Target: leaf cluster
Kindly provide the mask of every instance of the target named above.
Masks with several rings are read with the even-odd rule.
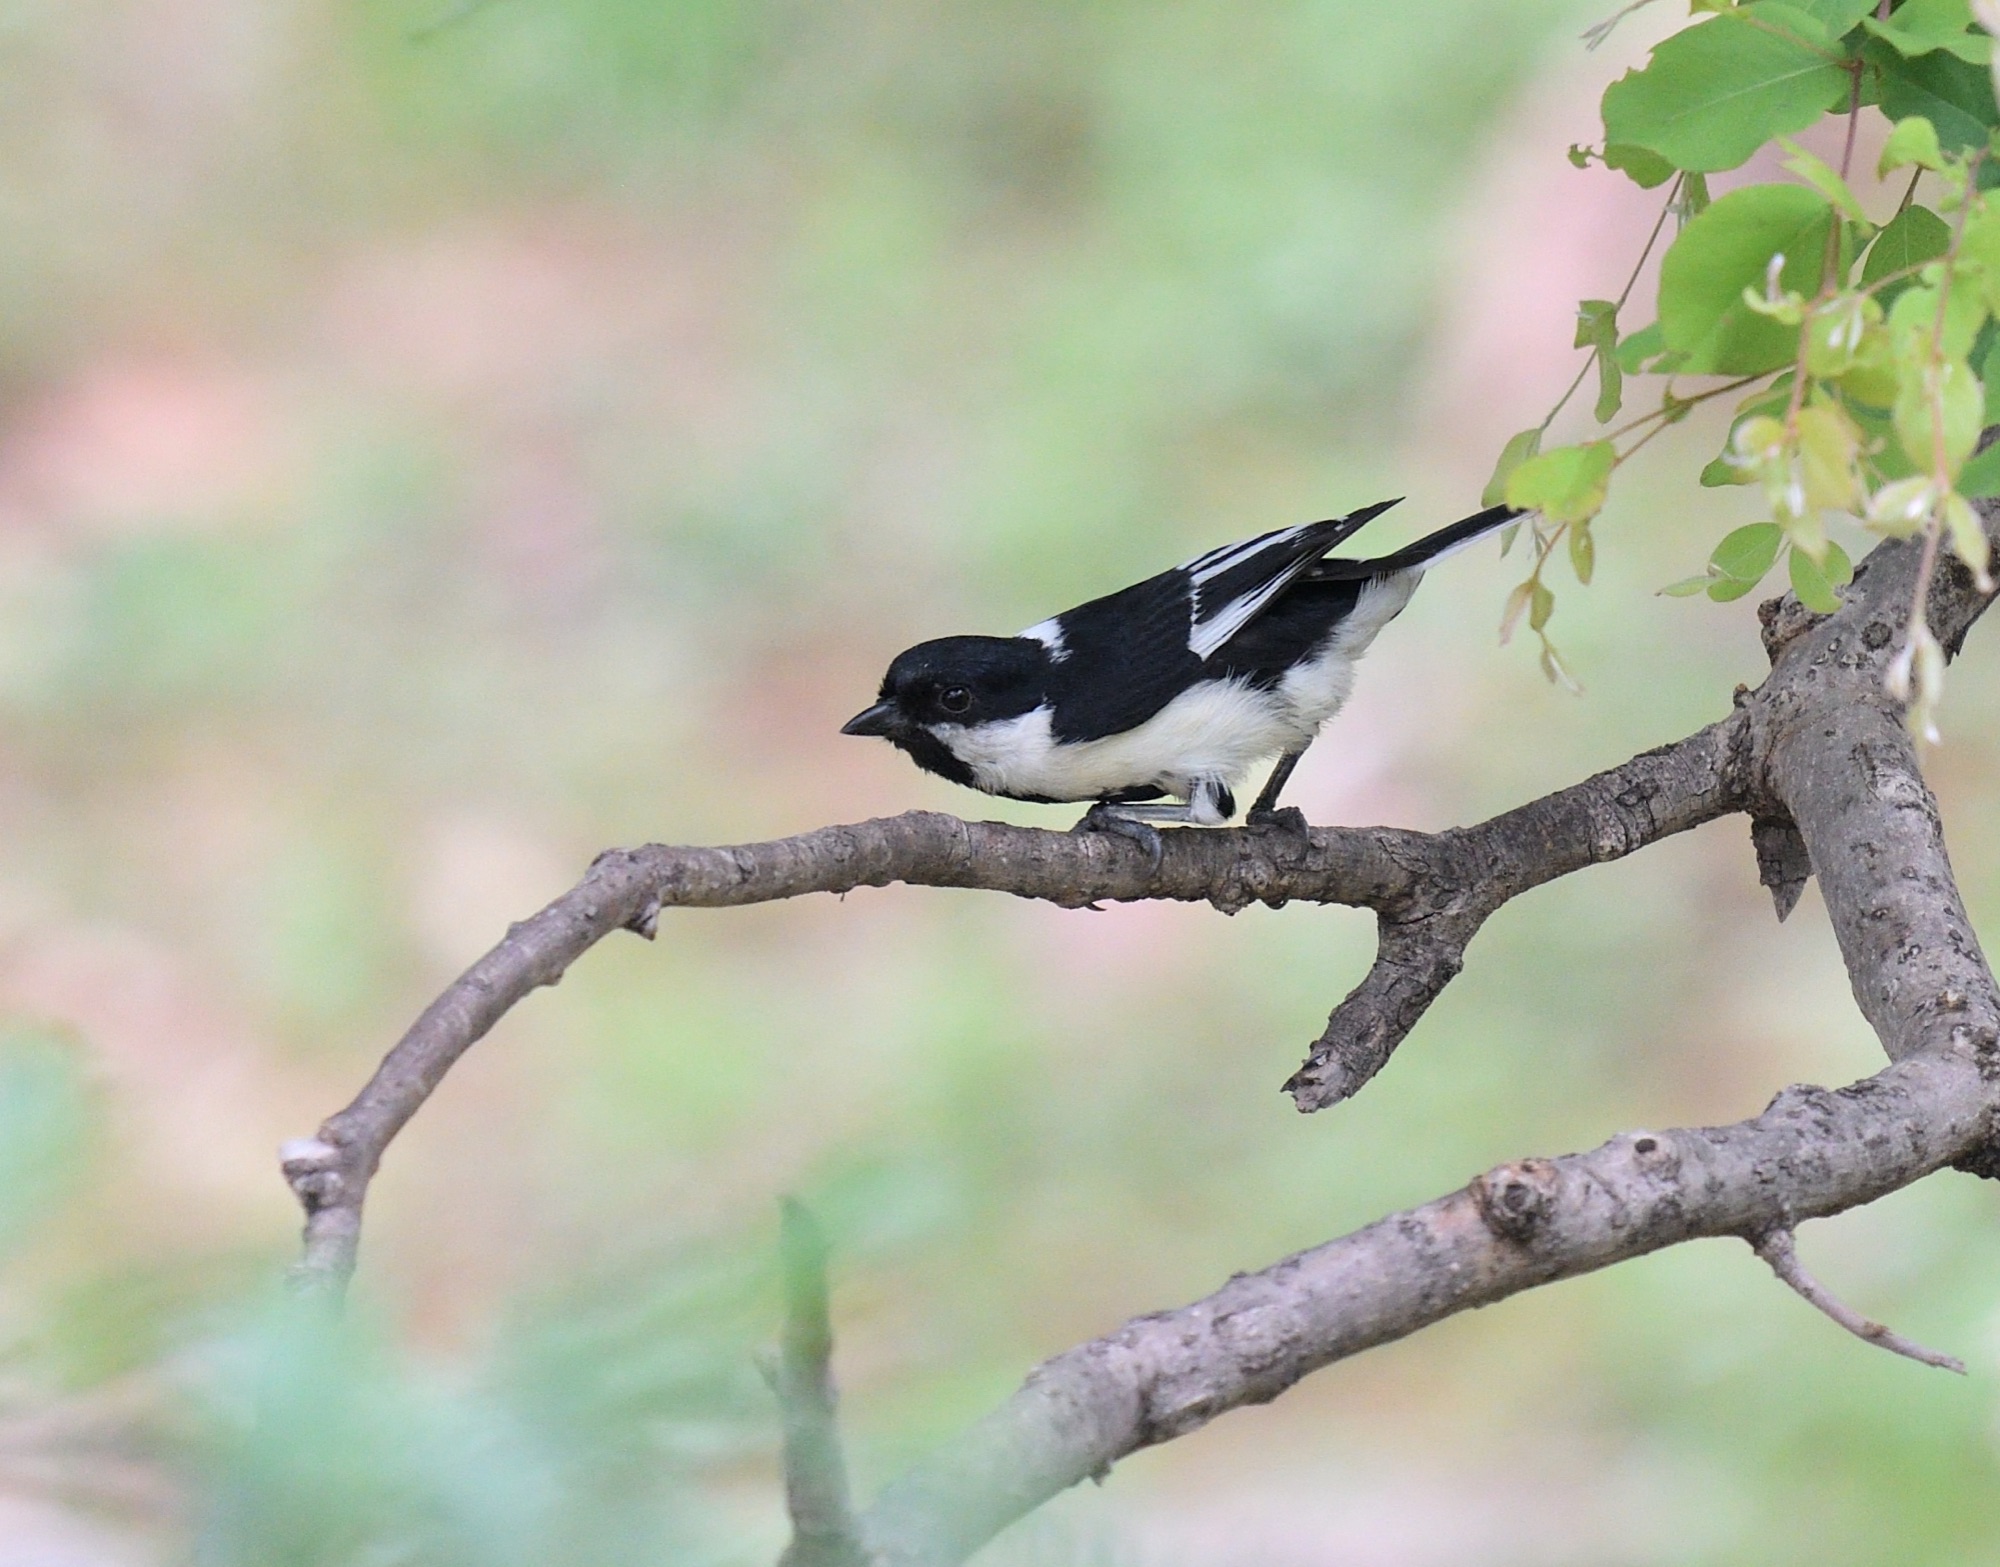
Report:
[[[1702,19],[1666,40],[1604,92],[1602,147],[1572,149],[1572,162],[1602,161],[1647,188],[1670,187],[1648,254],[1671,217],[1677,228],[1661,261],[1655,319],[1628,332],[1619,321],[1647,256],[1618,300],[1583,300],[1574,342],[1591,356],[1550,416],[1507,442],[1486,495],[1530,511],[1535,564],[1508,604],[1503,634],[1526,612],[1553,677],[1562,671],[1544,632],[1554,603],[1543,572],[1560,542],[1586,584],[1595,558],[1589,531],[1621,464],[1700,402],[1738,397],[1724,450],[1700,472],[1702,484],[1759,486],[1771,521],[1736,530],[1716,547],[1703,572],[1664,591],[1727,600],[1747,595],[1784,556],[1792,588],[1808,607],[1830,613],[1852,568],[1827,533],[1826,518],[1846,514],[1884,537],[1924,536],[1930,559],[1947,543],[1986,585],[1989,549],[1969,498],[2000,494],[2000,445],[1979,450],[1981,432],[2000,420],[1987,391],[2000,380],[2000,200],[2000,110],[1988,22],[2000,29],[2000,2],[1976,21],[1968,0],[1759,0],[1734,6],[1696,0]],[[1873,106],[1893,120],[1877,173],[1912,172],[1902,204],[1886,222],[1873,221],[1849,184],[1855,118]],[[1558,412],[1594,370],[1597,423],[1612,426],[1634,377],[1661,377],[1658,405],[1595,438],[1552,446],[1545,440]],[[1914,612],[1900,669],[1920,727],[1929,731],[1941,662]],[[1711,200],[1708,177],[1736,169],[1775,143],[1788,179],[1742,185]],[[1829,114],[1848,117],[1847,155],[1838,169],[1790,139]]]

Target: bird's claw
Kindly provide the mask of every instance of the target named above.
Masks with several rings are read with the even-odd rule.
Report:
[[[1273,809],[1253,808],[1246,816],[1246,827],[1255,830],[1274,830],[1302,839],[1310,838],[1310,827],[1302,811],[1295,806]]]
[[[1122,837],[1140,846],[1147,853],[1149,874],[1157,874],[1163,862],[1163,841],[1161,833],[1151,824],[1131,819],[1102,804],[1092,806],[1070,831],[1074,833],[1103,833]]]

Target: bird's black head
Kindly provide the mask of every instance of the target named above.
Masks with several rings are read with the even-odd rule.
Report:
[[[896,656],[882,682],[876,703],[844,724],[842,734],[884,737],[911,754],[920,766],[962,783],[971,782],[969,772],[939,736],[949,726],[966,727],[1021,716],[1041,704],[1050,663],[1046,645],[1033,639],[958,635],[922,643]]]

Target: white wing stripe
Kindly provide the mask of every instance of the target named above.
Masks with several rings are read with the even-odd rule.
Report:
[[[1279,592],[1295,579],[1287,576],[1266,584],[1257,590],[1229,602],[1214,615],[1197,622],[1190,631],[1189,647],[1197,656],[1205,660],[1229,640]]]
[[[1197,587],[1240,565],[1263,551],[1282,548],[1306,531],[1304,525],[1276,532],[1249,541],[1212,551],[1185,566]]]

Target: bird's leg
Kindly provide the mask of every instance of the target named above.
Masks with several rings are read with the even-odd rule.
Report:
[[[1152,871],[1158,871],[1164,854],[1161,836],[1153,822],[1183,825],[1218,826],[1228,821],[1235,811],[1234,797],[1226,785],[1212,778],[1195,781],[1186,804],[1098,801],[1072,831],[1108,832],[1128,838],[1147,850]]]
[[[1262,790],[1246,816],[1246,825],[1255,828],[1276,828],[1302,836],[1309,830],[1303,812],[1295,807],[1278,809],[1276,803],[1305,749],[1302,745],[1298,750],[1288,752],[1280,757]]]
[[[1137,813],[1144,811],[1155,819],[1184,822],[1187,818],[1188,806],[1133,806],[1101,801],[1092,806],[1070,831],[1074,833],[1103,833],[1122,837],[1140,846],[1147,853],[1150,873],[1157,873],[1163,860],[1163,842],[1158,829]]]

